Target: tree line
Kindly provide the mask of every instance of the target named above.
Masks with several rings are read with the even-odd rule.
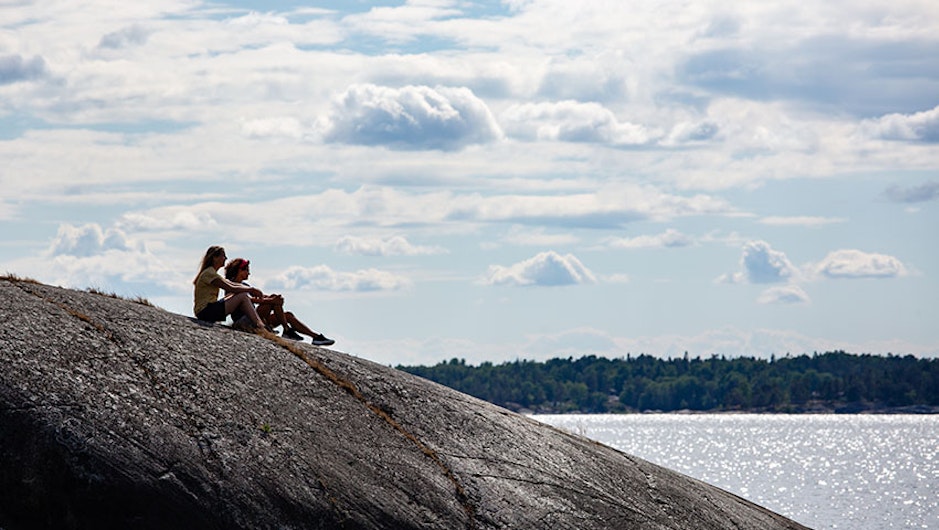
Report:
[[[539,361],[519,360],[497,364],[485,362],[475,367],[457,358],[431,366],[400,366],[396,367],[506,408],[541,413],[607,413],[649,411],[671,411],[852,412],[875,409],[901,409],[920,412],[939,412],[939,359],[924,359],[911,356],[852,354],[842,351],[767,359],[748,357],[729,358],[714,356],[705,359],[689,357],[662,359],[646,355],[614,359],[594,356]]]

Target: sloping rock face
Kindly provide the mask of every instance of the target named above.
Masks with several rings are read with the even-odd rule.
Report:
[[[720,489],[413,376],[345,354],[210,325],[138,303],[7,278],[0,283],[0,528],[106,528],[513,529],[776,529],[804,527]]]

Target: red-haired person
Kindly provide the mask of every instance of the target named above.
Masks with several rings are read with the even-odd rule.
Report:
[[[262,297],[263,293],[255,288],[226,280],[217,271],[223,267],[227,258],[224,248],[219,246],[211,246],[207,250],[201,264],[199,272],[193,282],[194,286],[194,313],[197,319],[212,322],[220,322],[226,320],[227,316],[236,311],[240,311],[249,318],[247,325],[239,324],[238,328],[247,331],[253,331],[266,328],[265,324],[256,311],[251,301],[252,296]],[[226,294],[224,298],[219,299],[219,290],[224,290]]]
[[[292,312],[284,311],[284,297],[278,294],[256,297],[252,297],[252,303],[257,304],[256,311],[269,327],[283,326],[282,337],[294,340],[303,340],[299,333],[310,336],[314,345],[327,346],[334,344],[334,340],[330,339],[319,333],[314,331],[298,320]],[[226,267],[225,274],[227,280],[233,283],[247,286],[246,280],[250,274],[250,264],[248,260],[241,258],[237,258],[230,261]],[[238,318],[238,310],[232,316]]]

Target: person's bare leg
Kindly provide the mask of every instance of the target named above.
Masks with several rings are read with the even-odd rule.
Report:
[[[282,322],[278,321],[274,312],[273,306],[268,303],[258,304],[256,309],[261,319],[270,327],[275,327],[282,324]]]
[[[273,304],[273,312],[275,321],[282,326],[283,331],[288,331],[288,321],[285,315],[283,308],[283,304],[281,303],[279,304]]]
[[[254,323],[258,327],[263,328],[266,326],[259,316],[248,294],[246,293],[239,293],[225,298],[225,308],[226,314],[230,314],[237,309],[241,309]]]
[[[320,335],[298,320],[292,312],[287,312],[283,315],[285,315],[286,320],[292,328],[296,331],[305,335],[312,336]]]
[[[297,331],[311,337],[314,345],[328,346],[334,344],[334,340],[328,338],[321,334],[314,331],[298,320],[292,312],[287,312],[285,315],[292,328]]]
[[[284,314],[283,307],[283,300],[282,298],[276,299],[272,302],[266,302],[258,305],[257,309],[263,320],[268,323],[271,327],[282,326],[285,332],[287,329],[287,321]]]

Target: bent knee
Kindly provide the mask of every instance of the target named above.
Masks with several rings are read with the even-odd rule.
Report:
[[[249,300],[250,302],[250,295],[246,292],[236,293],[232,298],[235,300],[240,302],[242,301]]]

